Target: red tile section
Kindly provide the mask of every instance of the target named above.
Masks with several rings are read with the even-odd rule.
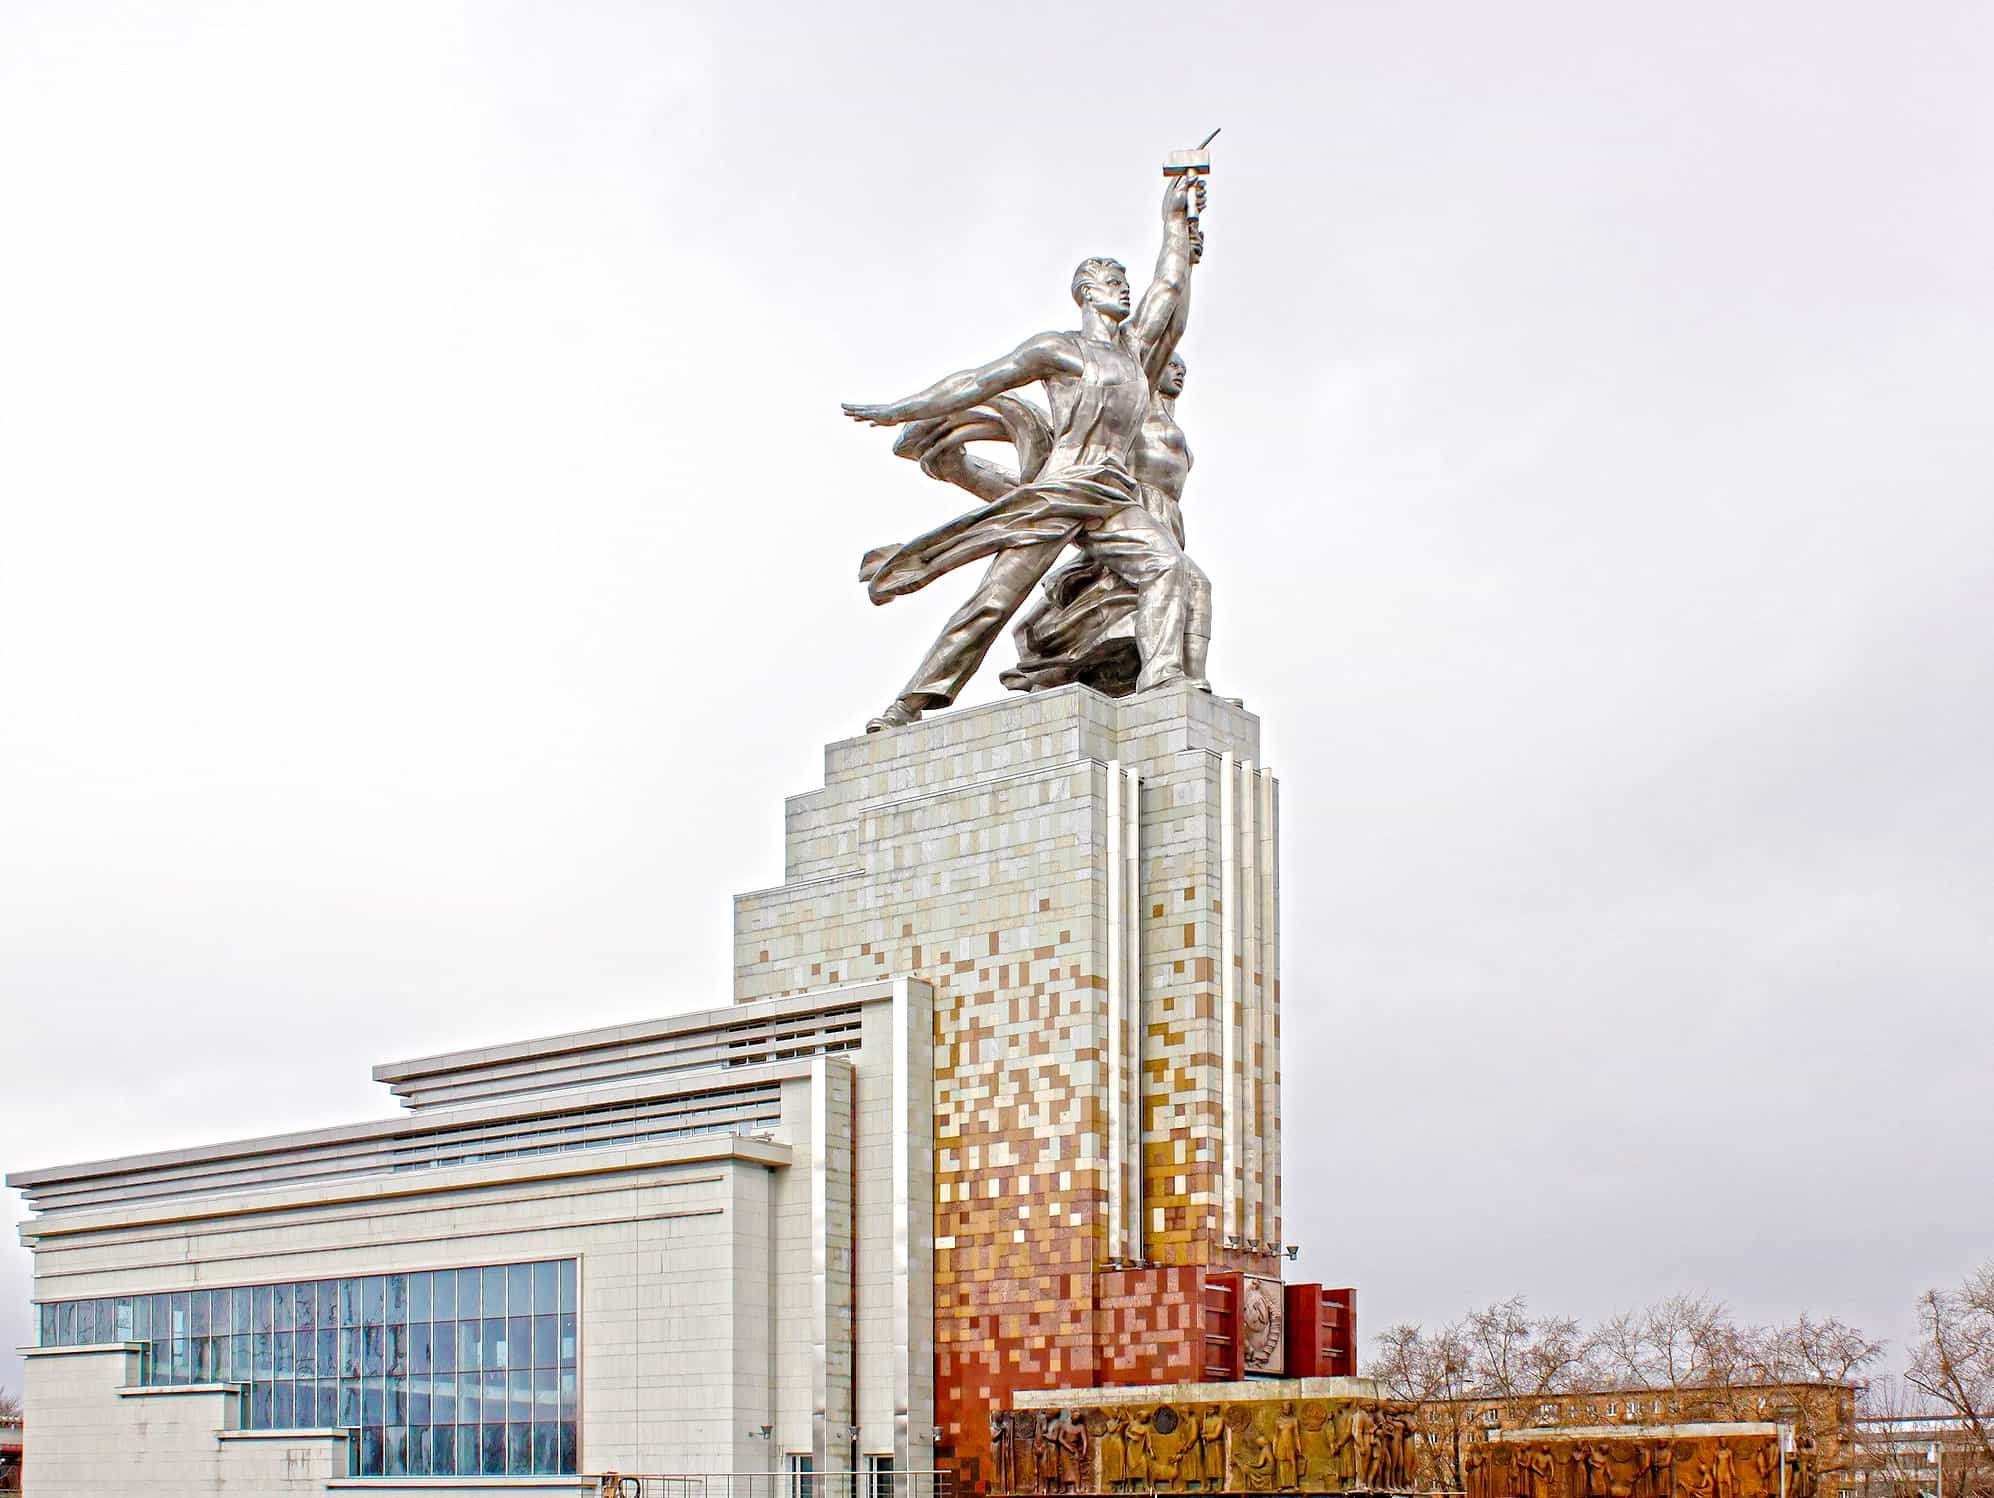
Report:
[[[983,1491],[989,1483],[988,1411],[1010,1408],[1012,1394],[1021,1390],[1186,1383],[1239,1378],[1240,1343],[1233,1332],[1239,1273],[1193,1266],[1158,1266],[1088,1272],[1084,1267],[1026,1282],[998,1277],[956,1286],[949,1297],[950,1323],[938,1323],[937,1372],[938,1413],[949,1438],[944,1458],[965,1490]],[[1076,1318],[1091,1309],[1091,1320],[1076,1328]]]
[[[1239,1334],[1238,1317],[1243,1277],[1237,1272],[1219,1270],[1207,1272],[1204,1293],[1204,1349],[1202,1369],[1203,1381],[1231,1381],[1244,1378],[1244,1341]]]
[[[1287,1285],[1285,1294],[1287,1375],[1292,1378],[1355,1375],[1356,1369],[1355,1289],[1351,1288],[1327,1288],[1314,1284]]]
[[[1099,1380],[1102,1385],[1137,1385],[1199,1381],[1203,1346],[1204,1271],[1195,1267],[1159,1267],[1102,1272],[1098,1278],[1096,1316]]]

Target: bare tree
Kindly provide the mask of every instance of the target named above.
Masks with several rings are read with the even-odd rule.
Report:
[[[1726,1306],[1705,1296],[1675,1295],[1640,1312],[1640,1338],[1646,1352],[1647,1386],[1672,1389],[1726,1387],[1736,1382],[1743,1362],[1746,1337],[1735,1325]]]
[[[1593,1332],[1592,1349],[1604,1387],[1646,1387],[1651,1378],[1644,1335],[1646,1314],[1639,1311],[1624,1311],[1610,1318]]]
[[[18,1418],[22,1413],[22,1405],[18,1396],[3,1386],[0,1386],[0,1418]]]
[[[1418,1404],[1420,1479],[1425,1486],[1457,1492],[1461,1485],[1461,1456],[1474,1403],[1503,1404],[1514,1419],[1527,1419],[1543,1398],[1592,1387],[1596,1380],[1589,1339],[1576,1318],[1531,1316],[1525,1298],[1517,1296],[1469,1311],[1460,1321],[1432,1332],[1405,1323],[1388,1329],[1377,1340],[1365,1371],[1382,1382],[1393,1397]]]
[[[1574,1317],[1531,1317],[1524,1297],[1518,1296],[1472,1311],[1448,1332],[1464,1346],[1469,1360],[1470,1394],[1520,1401],[1585,1386],[1581,1373],[1587,1366],[1588,1338]]]
[[[1794,1322],[1767,1327],[1738,1325],[1723,1304],[1702,1296],[1675,1296],[1642,1309],[1623,1312],[1602,1323],[1587,1338],[1584,1360],[1596,1386],[1696,1392],[1705,1404],[1731,1390],[1797,1383],[1849,1383],[1883,1355],[1883,1346],[1835,1317],[1819,1318],[1805,1312]]]
[[[1522,1350],[1520,1363],[1525,1391],[1533,1395],[1541,1395],[1585,1387],[1589,1340],[1577,1319],[1568,1317],[1545,1317],[1530,1323],[1530,1335]]]
[[[1455,1492],[1461,1489],[1462,1402],[1470,1392],[1470,1352],[1457,1327],[1445,1327],[1430,1335],[1417,1325],[1403,1323],[1387,1329],[1379,1338],[1367,1372],[1382,1383],[1391,1398],[1415,1404],[1418,1439],[1415,1450],[1422,1469],[1416,1476],[1422,1486],[1432,1490]]]
[[[1883,1356],[1884,1348],[1853,1327],[1832,1317],[1814,1320],[1804,1311],[1796,1322],[1770,1329],[1760,1355],[1766,1382],[1849,1382]]]
[[[1981,1472],[1994,1471],[1994,1438],[1990,1438],[1989,1422],[1994,1420],[1994,1261],[1981,1267],[1956,1289],[1930,1289],[1919,1299],[1920,1341],[1913,1351],[1906,1379],[1962,1423],[1975,1450]]]
[[[1516,1296],[1472,1311],[1454,1329],[1468,1351],[1474,1393],[1514,1397],[1524,1374],[1524,1352],[1532,1333],[1523,1296]]]

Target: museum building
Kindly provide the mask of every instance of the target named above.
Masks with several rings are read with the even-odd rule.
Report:
[[[1074,685],[829,744],[823,786],[788,800],[784,884],[736,897],[733,1002],[673,1017],[377,1066],[403,1113],[349,1126],[18,1173],[7,1179],[27,1196],[39,1338],[27,1352],[28,1491],[258,1492],[591,1490],[597,1474],[949,1474],[965,1489],[991,1487],[993,1414],[1037,1391],[1351,1373],[1350,1295],[1281,1281],[1277,797],[1250,712],[1189,687],[1116,700]]]

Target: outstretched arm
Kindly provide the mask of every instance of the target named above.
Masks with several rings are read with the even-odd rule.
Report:
[[[1063,335],[1048,333],[1034,336],[1003,357],[985,365],[953,374],[910,397],[883,405],[844,403],[843,409],[853,420],[878,425],[896,425],[911,421],[944,416],[972,407],[994,396],[1060,373],[1081,374],[1081,364]]]
[[[1128,324],[1129,335],[1152,384],[1160,376],[1184,330],[1187,319],[1191,269],[1197,259],[1197,237],[1191,221],[1194,213],[1202,209],[1205,195],[1205,177],[1188,172],[1169,179],[1163,201],[1163,243],[1152,280]]]

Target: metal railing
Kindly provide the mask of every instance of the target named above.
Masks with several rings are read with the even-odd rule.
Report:
[[[597,1482],[603,1498],[953,1498],[952,1473],[941,1471],[815,1471],[804,1473],[779,1472],[679,1474],[641,1474],[609,1473],[588,1479]]]

